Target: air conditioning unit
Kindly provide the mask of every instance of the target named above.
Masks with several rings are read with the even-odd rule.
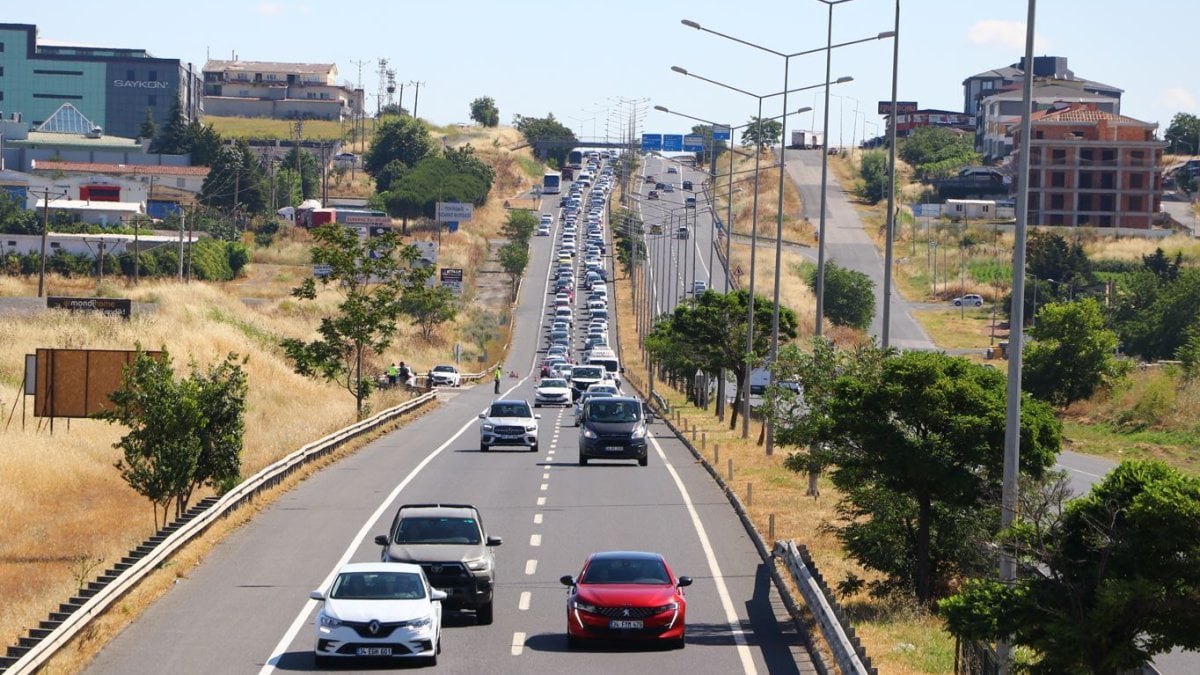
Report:
[[[94,126],[85,134],[87,138],[99,139],[103,135],[103,131],[102,127],[98,126]]]

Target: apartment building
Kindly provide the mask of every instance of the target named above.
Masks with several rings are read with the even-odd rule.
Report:
[[[225,116],[262,117],[281,119],[314,119],[341,120],[362,112],[364,92],[347,84],[339,84],[337,64],[316,64],[226,60],[209,60],[203,70],[203,97],[206,114]]]

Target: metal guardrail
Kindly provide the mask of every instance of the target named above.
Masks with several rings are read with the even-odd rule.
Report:
[[[0,672],[25,674],[34,672],[85,627],[178,550],[220,519],[237,509],[262,491],[276,485],[299,468],[341,447],[344,443],[423,406],[436,398],[436,392],[429,392],[337,431],[303,447],[260,471],[212,502],[203,512],[189,515],[166,527],[124,559],[129,565],[116,574],[107,573],[60,607],[42,626],[55,624],[53,628],[35,628],[15,646],[9,647],[7,659],[16,659],[6,666],[0,664]]]
[[[772,552],[773,556],[783,559],[787,565],[798,588],[832,652],[836,663],[841,672],[857,675],[868,675],[878,672],[859,657],[857,639],[843,625],[834,606],[830,602],[819,579],[815,578],[799,548],[793,541],[777,541]]]

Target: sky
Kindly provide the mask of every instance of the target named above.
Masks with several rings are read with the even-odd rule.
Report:
[[[738,126],[757,114],[758,98],[784,90],[784,58],[681,24],[687,18],[706,28],[783,53],[819,51],[790,59],[788,90],[818,84],[818,88],[790,95],[787,110],[815,109],[789,118],[788,128],[820,129],[824,107],[821,95],[830,12],[820,0],[662,0],[583,2],[572,0],[318,2],[311,0],[208,0],[201,2],[130,0],[60,0],[47,6],[32,2],[6,8],[4,21],[36,24],[43,40],[146,49],[155,56],[188,60],[199,70],[208,58],[337,64],[342,80],[359,83],[358,61],[365,61],[360,78],[373,111],[378,84],[378,60],[386,57],[398,83],[421,82],[416,114],[437,125],[469,121],[469,102],[480,96],[492,96],[506,125],[517,115],[542,117],[550,113],[582,137],[616,137],[636,111],[639,132],[687,133],[693,121],[653,110],[656,104],[691,116]],[[1200,81],[1187,51],[1200,20],[1200,1],[1158,0],[1142,3],[1112,0],[1041,0],[1037,1],[1035,55],[1065,56],[1076,76],[1123,88],[1122,114],[1160,124],[1159,136],[1177,112],[1200,113]],[[921,107],[962,111],[962,81],[971,75],[1017,62],[1024,53],[1026,0],[901,0],[897,100],[917,102]],[[889,38],[833,49],[830,79],[851,76],[854,81],[830,87],[830,142],[845,145],[882,132],[877,102],[890,99],[893,44]],[[868,38],[893,29],[896,0],[850,0],[832,8],[832,44]],[[750,93],[739,93],[671,71],[672,65]],[[783,114],[781,96],[764,99],[764,117]],[[406,85],[402,104],[412,111],[415,86]]]

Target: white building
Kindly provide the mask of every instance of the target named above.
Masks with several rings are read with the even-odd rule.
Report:
[[[131,234],[83,234],[50,232],[47,237],[47,255],[51,255],[60,250],[73,255],[84,255],[95,257],[102,251],[106,254],[118,256],[135,247],[135,237]],[[0,234],[0,254],[9,253],[27,254],[40,252],[41,236],[34,234]],[[140,234],[137,238],[136,245],[139,251],[144,252],[166,245],[177,246],[184,244],[189,245],[199,240],[199,236],[195,234],[189,236],[185,233],[182,237],[174,235],[149,234]]]
[[[64,199],[50,199],[50,208],[57,212],[64,212],[78,218],[81,222],[97,224],[104,226],[110,225],[117,226],[129,219],[145,215],[145,204],[138,202],[123,202],[91,201]],[[46,205],[46,199],[37,199],[35,206],[39,213]]]
[[[203,101],[206,114],[224,116],[342,120],[363,111],[364,92],[348,84],[339,84],[337,64],[315,64],[243,61],[210,60],[204,67]]]

